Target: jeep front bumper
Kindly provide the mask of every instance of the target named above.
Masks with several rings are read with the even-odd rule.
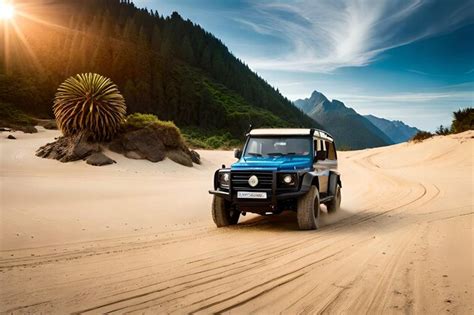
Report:
[[[297,181],[294,187],[282,187],[282,185],[278,185],[278,175],[292,173],[292,172],[278,172],[248,171],[244,172],[240,171],[232,171],[230,183],[228,187],[224,189],[215,181],[215,189],[210,191],[208,193],[221,197],[235,205],[241,206],[260,207],[267,207],[269,206],[273,208],[277,206],[279,202],[289,199],[294,199],[303,195],[309,191],[311,186],[311,182],[305,183],[308,181],[303,180],[305,174],[293,172],[296,175]],[[240,191],[251,192],[264,192],[268,195],[266,199],[256,199],[238,198],[236,193]],[[244,179],[252,175],[256,175],[258,177],[262,178],[262,184],[252,188]]]

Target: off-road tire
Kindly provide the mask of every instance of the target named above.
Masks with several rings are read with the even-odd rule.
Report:
[[[319,228],[320,208],[319,197],[319,193],[316,187],[312,186],[310,190],[304,195],[298,199],[297,206],[297,217],[298,225],[300,230],[315,230]]]
[[[226,200],[222,198],[217,196],[213,196],[212,209],[212,214],[213,220],[217,227],[223,227],[237,224],[240,216],[240,212],[231,208]]]
[[[336,190],[334,196],[332,200],[326,203],[325,204],[327,208],[327,212],[329,213],[333,213],[337,212],[340,208],[341,200],[341,188],[339,184],[336,185]]]

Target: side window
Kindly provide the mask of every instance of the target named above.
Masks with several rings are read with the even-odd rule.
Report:
[[[329,148],[325,142],[325,141],[318,139],[316,140],[314,140],[314,144],[315,154],[316,156],[316,152],[324,152],[323,156],[326,157],[323,159],[326,159],[328,155],[327,148]]]
[[[319,140],[314,140],[313,142],[314,150],[314,154],[315,156],[316,152],[320,150],[320,145]]]
[[[326,142],[322,140],[318,140],[322,143],[322,151],[326,152],[325,153],[325,159],[329,158],[328,157],[328,147]]]
[[[326,142],[326,146],[328,149],[328,159],[332,160],[336,160],[337,158],[334,143]]]

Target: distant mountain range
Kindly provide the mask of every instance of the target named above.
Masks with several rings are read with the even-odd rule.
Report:
[[[414,127],[409,126],[402,122],[403,121],[395,120],[393,121],[371,115],[365,115],[364,117],[368,119],[375,126],[382,131],[395,143],[400,143],[405,142],[409,140],[420,130]]]
[[[345,106],[345,104],[337,100],[330,101],[320,92],[314,91],[309,98],[296,100],[294,104],[318,123],[324,126],[326,130],[334,136],[340,148],[360,149],[384,146],[405,141],[411,138],[418,130],[415,128],[410,127],[399,121],[391,121],[373,116],[364,116],[359,114],[353,109]]]

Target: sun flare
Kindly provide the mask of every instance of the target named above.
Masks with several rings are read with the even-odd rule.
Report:
[[[15,13],[15,9],[13,5],[9,3],[6,3],[2,1],[1,3],[0,1],[0,19],[3,20],[10,20],[14,17]]]

